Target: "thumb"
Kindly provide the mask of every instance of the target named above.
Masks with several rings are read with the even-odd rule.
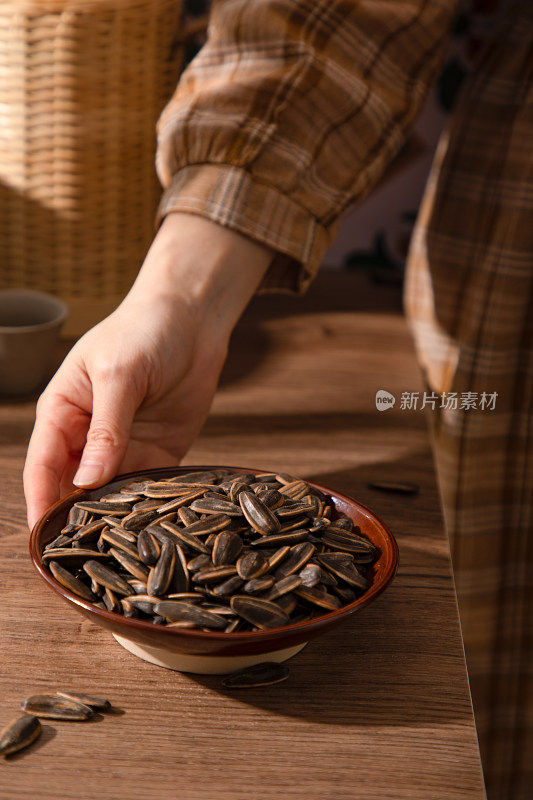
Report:
[[[101,387],[93,386],[93,403],[92,418],[78,469],[73,480],[74,485],[81,487],[94,487],[103,485],[112,479],[117,473],[125,455],[129,441],[131,428],[136,407],[126,384],[116,380],[107,382]]]

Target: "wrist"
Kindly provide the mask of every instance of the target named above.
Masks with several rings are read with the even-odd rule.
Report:
[[[132,300],[154,301],[162,308],[168,308],[171,313],[178,305],[183,313],[184,307],[198,326],[213,325],[219,335],[230,335],[233,328],[261,281],[274,254],[267,248],[240,234],[197,215],[182,213],[171,213],[164,220],[154,240],[130,294]]]

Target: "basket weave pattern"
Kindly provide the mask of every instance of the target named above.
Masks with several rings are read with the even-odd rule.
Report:
[[[152,239],[160,189],[154,170],[156,121],[177,82],[183,53],[178,41],[180,22],[179,0],[0,0],[0,287],[29,287],[49,291],[71,302],[118,301],[129,288]]]

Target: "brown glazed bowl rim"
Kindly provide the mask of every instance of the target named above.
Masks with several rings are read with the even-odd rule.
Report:
[[[333,627],[370,604],[386,589],[396,574],[398,565],[398,545],[392,533],[376,514],[353,498],[310,480],[304,479],[311,486],[322,492],[332,504],[335,510],[351,517],[356,513],[355,525],[367,520],[372,530],[372,534],[363,528],[361,532],[379,547],[380,554],[372,569],[372,584],[362,596],[337,610],[325,613],[310,620],[271,629],[230,633],[189,629],[172,628],[125,616],[99,608],[71,592],[56,581],[44,564],[42,556],[43,546],[57,536],[60,529],[55,529],[53,523],[63,516],[62,528],[71,505],[82,499],[98,499],[101,495],[109,493],[116,487],[132,480],[143,478],[158,479],[194,471],[225,470],[231,473],[242,472],[257,474],[269,472],[265,469],[219,465],[189,465],[177,467],[167,467],[137,471],[117,476],[103,487],[91,490],[77,489],[52,505],[35,525],[30,535],[29,546],[30,556],[36,570],[49,587],[80,612],[90,616],[94,622],[105,628],[122,627],[124,636],[147,633],[152,639],[156,636],[160,647],[164,649],[166,640],[176,646],[180,640],[190,643],[210,642],[213,647],[220,644],[220,652],[225,651],[229,645],[256,646],[267,649],[268,643],[278,644],[285,641],[288,646],[293,640],[306,641]],[[379,544],[374,537],[374,528],[380,532]]]

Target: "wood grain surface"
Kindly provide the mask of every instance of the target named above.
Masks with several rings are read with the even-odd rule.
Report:
[[[18,714],[19,703],[30,694],[70,688],[110,698],[116,711],[87,724],[43,721],[43,737],[27,750],[0,761],[0,798],[119,800],[159,799],[200,800],[294,799],[299,800],[482,800],[484,794],[447,542],[443,530],[424,412],[400,409],[401,392],[423,391],[406,325],[399,310],[398,290],[390,286],[373,291],[359,275],[323,273],[306,297],[256,297],[234,334],[229,358],[211,416],[185,463],[250,466],[295,473],[353,496],[376,512],[397,536],[401,566],[394,582],[376,602],[338,629],[308,644],[289,664],[291,674],[286,682],[265,689],[227,690],[219,677],[182,674],[153,666],[126,652],[107,634],[71,610],[41,582],[29,561],[21,472],[33,420],[35,398],[0,403],[0,589],[3,603],[0,615],[0,728]],[[374,479],[414,481],[421,487],[417,496],[380,493],[367,485]],[[398,398],[394,408],[382,413],[375,408],[376,390],[385,389]]]

